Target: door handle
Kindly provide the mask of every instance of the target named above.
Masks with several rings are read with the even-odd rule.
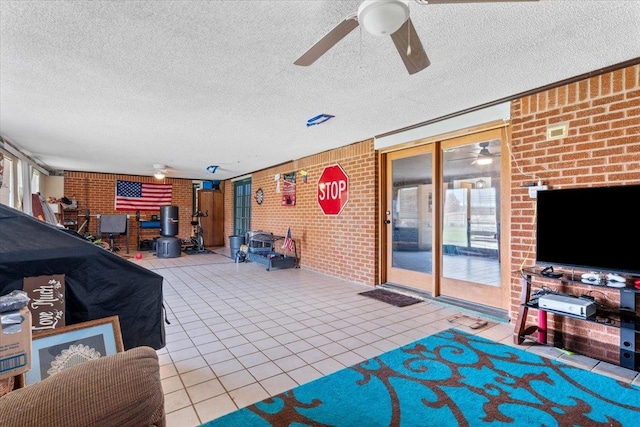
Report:
[[[391,220],[388,220],[388,219],[383,222],[386,224],[390,224],[391,222]]]

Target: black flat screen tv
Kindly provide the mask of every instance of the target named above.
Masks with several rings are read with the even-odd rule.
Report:
[[[574,267],[591,271],[629,273],[640,276],[640,209],[636,206],[640,200],[640,185],[625,185],[621,186],[591,187],[538,191],[536,202],[536,263],[540,265]]]

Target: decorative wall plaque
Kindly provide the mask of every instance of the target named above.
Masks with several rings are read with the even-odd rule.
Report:
[[[32,315],[32,331],[39,331],[51,329],[65,325],[65,275],[47,275],[45,276],[25,277],[23,281],[23,289],[27,294],[30,299],[28,306]]]

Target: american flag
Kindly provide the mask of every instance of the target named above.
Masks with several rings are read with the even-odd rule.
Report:
[[[293,242],[291,231],[289,226],[282,248],[285,249],[285,247],[288,251],[292,252],[294,249],[294,240]]]
[[[172,184],[143,183],[127,181],[117,181],[116,188],[115,209],[119,210],[136,211],[134,210],[147,211],[158,211],[162,205],[171,205],[172,199]]]

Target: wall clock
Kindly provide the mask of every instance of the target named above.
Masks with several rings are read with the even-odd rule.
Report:
[[[259,205],[263,203],[264,197],[264,193],[262,189],[260,188],[256,191],[255,198],[256,201]]]

